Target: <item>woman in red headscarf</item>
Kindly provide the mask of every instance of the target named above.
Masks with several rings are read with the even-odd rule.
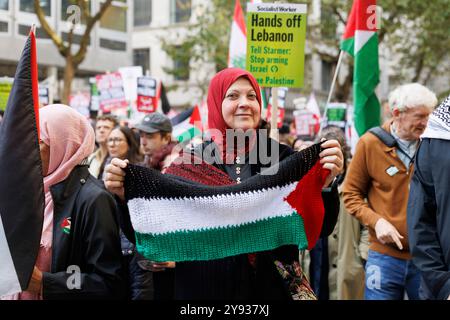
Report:
[[[208,118],[210,139],[191,151],[192,155],[214,166],[224,173],[220,184],[239,183],[292,154],[292,149],[269,138],[266,132],[261,129],[261,100],[260,89],[255,78],[247,71],[235,68],[228,68],[218,73],[212,78],[208,92]],[[209,261],[179,262],[176,267],[175,299],[249,299],[253,298],[274,299],[291,299],[290,293],[274,264],[274,259],[289,263],[298,260],[298,248],[293,245],[281,247],[275,250],[253,254],[246,254]],[[343,164],[343,157],[339,143],[333,139],[322,143],[321,161],[323,168],[331,170],[324,185],[330,190],[322,192],[325,208],[325,220],[321,235],[330,235],[336,222],[339,205],[338,193],[335,185],[329,185],[341,171]],[[125,174],[123,170],[128,163],[114,158],[110,165],[105,168],[106,176],[105,184],[108,189],[123,199],[123,183]],[[206,184],[215,184],[201,174],[191,174],[181,170],[175,163],[166,172]],[[265,152],[261,153],[260,146],[265,146]]]

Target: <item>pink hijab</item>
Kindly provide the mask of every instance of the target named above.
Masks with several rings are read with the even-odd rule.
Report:
[[[48,172],[44,179],[45,205],[44,226],[41,241],[41,245],[47,248],[51,248],[52,240],[53,214],[53,202],[50,192],[50,187],[66,179],[75,166],[80,163],[94,151],[95,143],[95,137],[94,130],[86,119],[79,113],[70,107],[62,104],[55,104],[44,107],[40,109],[40,136],[42,141],[50,147],[50,155]]]
[[[74,168],[93,152],[95,144],[95,137],[94,130],[86,119],[80,114],[69,106],[58,104],[53,104],[39,109],[40,131],[40,137],[42,141],[50,147],[50,155],[48,172],[44,179],[45,204],[44,221],[39,252],[37,257],[36,266],[43,272],[49,272],[51,268],[52,238],[53,232],[53,200],[50,191],[50,187],[66,179]],[[23,292],[9,297],[4,297],[7,299],[35,300],[42,299],[40,295],[27,292]]]

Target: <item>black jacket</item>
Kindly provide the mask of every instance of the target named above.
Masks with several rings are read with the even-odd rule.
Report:
[[[424,138],[418,150],[415,159],[415,171],[411,182],[407,213],[407,219],[409,244],[414,263],[421,272],[422,278],[420,294],[422,299],[447,299],[450,294],[450,200],[449,192],[450,188],[450,141],[438,139],[432,139]]]
[[[43,299],[84,299],[107,298],[121,298],[122,284],[122,260],[116,204],[112,196],[102,187],[101,183],[90,175],[87,166],[76,166],[66,180],[55,185],[50,188],[54,204],[54,217],[51,272],[43,272]],[[81,282],[77,283],[76,270],[79,270]]]

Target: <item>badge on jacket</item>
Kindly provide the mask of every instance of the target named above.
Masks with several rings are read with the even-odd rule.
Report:
[[[65,234],[70,234],[71,220],[71,218],[69,217],[67,218],[65,218],[61,224],[62,230]]]
[[[399,172],[399,169],[395,166],[390,166],[386,171],[386,172],[389,176],[393,176]]]

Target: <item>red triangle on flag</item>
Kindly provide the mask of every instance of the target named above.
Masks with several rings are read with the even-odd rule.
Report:
[[[350,14],[348,18],[346,28],[343,37],[343,39],[351,38],[355,36],[355,30],[372,31],[376,31],[376,25],[373,21],[373,15],[376,14],[376,0],[354,0],[352,8]]]
[[[196,105],[193,110],[190,118],[189,123],[195,126],[200,130],[203,130],[202,120],[201,118],[200,111],[198,105]]]

